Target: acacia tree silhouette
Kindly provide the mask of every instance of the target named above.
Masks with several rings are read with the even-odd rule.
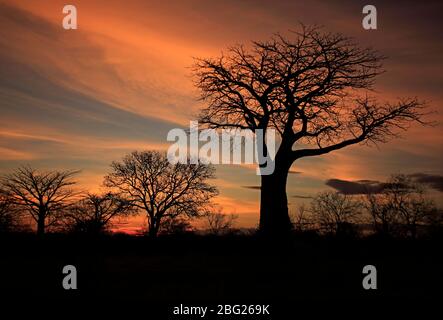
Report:
[[[197,59],[193,69],[197,87],[201,93],[201,99],[208,104],[202,111],[199,120],[205,128],[240,128],[254,131],[275,128],[282,140],[274,158],[275,170],[271,175],[261,175],[260,229],[264,234],[279,235],[287,233],[291,227],[288,211],[286,189],[287,178],[291,165],[299,158],[322,155],[358,143],[381,143],[407,129],[411,122],[422,122],[425,105],[416,99],[404,99],[395,103],[379,103],[366,94],[372,87],[376,76],[383,72],[381,61],[385,58],[373,50],[360,47],[350,39],[340,34],[326,33],[319,28],[302,26],[302,31],[292,33],[296,36],[291,40],[278,35],[265,42],[253,42],[251,49],[247,50],[242,45],[229,48],[228,54],[217,58]],[[262,141],[260,145],[267,154],[266,144]]]
[[[217,188],[207,183],[208,179],[214,178],[214,166],[201,163],[195,164],[169,163],[165,153],[154,151],[137,152],[137,151],[125,156],[121,162],[112,162],[111,171],[105,178],[105,185],[115,189],[126,199],[130,201],[133,206],[146,212],[148,217],[148,227],[149,235],[155,237],[159,230],[163,218],[174,219],[180,217],[195,217],[203,213],[211,198],[217,194]]]

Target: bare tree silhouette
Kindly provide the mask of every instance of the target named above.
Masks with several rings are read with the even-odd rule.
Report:
[[[159,231],[159,233],[169,235],[179,235],[189,233],[195,231],[195,229],[192,225],[190,221],[184,217],[167,217],[162,220],[162,222]]]
[[[301,233],[301,232],[312,231],[315,229],[315,225],[316,225],[312,216],[312,211],[304,204],[300,204],[296,209],[296,211],[291,214],[290,215],[291,222],[295,231]]]
[[[119,217],[126,217],[137,212],[136,211],[129,200],[124,199],[111,192],[101,195],[89,193],[81,200],[69,208],[66,218],[66,223],[69,230],[76,232],[84,232],[92,234],[97,234],[108,230],[112,219]]]
[[[266,42],[253,42],[250,50],[237,46],[230,48],[227,54],[215,59],[197,59],[194,68],[197,86],[201,92],[201,97],[208,105],[201,112],[200,121],[204,126],[214,128],[240,128],[254,131],[275,128],[279,133],[282,140],[275,157],[275,171],[270,175],[261,176],[260,230],[266,234],[285,234],[291,227],[287,205],[286,184],[289,170],[294,161],[301,158],[321,155],[358,143],[380,143],[396,136],[412,122],[422,123],[425,105],[416,99],[404,99],[396,103],[379,103],[365,94],[373,87],[374,79],[383,71],[381,61],[385,58],[373,50],[360,47],[344,35],[322,32],[319,28],[302,26],[302,32],[294,32],[295,38],[291,39],[278,35]],[[262,141],[262,146],[266,152],[266,145]]]
[[[395,226],[398,222],[398,212],[394,210],[392,206],[387,203],[387,198],[378,194],[372,193],[368,193],[366,196],[366,200],[365,204],[369,213],[371,217],[375,233],[386,236],[393,234]]]
[[[105,185],[115,189],[124,197],[130,200],[135,207],[145,211],[148,217],[148,231],[151,236],[156,236],[164,218],[193,217],[199,216],[208,204],[211,198],[217,194],[217,189],[206,182],[209,179],[214,178],[214,166],[199,163],[195,164],[169,163],[165,153],[153,151],[145,151],[143,152],[133,152],[124,157],[121,162],[112,162],[111,171],[105,178]]]
[[[13,204],[13,200],[7,193],[0,189],[0,233],[4,232],[8,232],[14,230],[18,223],[18,218],[19,213],[16,209]]]
[[[230,231],[234,225],[235,222],[238,216],[234,214],[229,214],[223,213],[221,209],[215,210],[217,211],[212,210],[207,213],[205,217],[207,225],[207,230],[212,234],[217,235],[221,235],[226,233]]]
[[[372,218],[374,226],[376,232],[386,235],[391,235],[399,233],[412,238],[416,238],[419,227],[432,224],[438,214],[438,210],[434,202],[426,194],[426,186],[413,180],[411,177],[403,174],[392,175],[389,181],[385,184],[383,190],[379,194],[367,194],[367,206]]]
[[[352,231],[352,224],[358,221],[355,221],[361,213],[362,205],[361,203],[353,199],[349,195],[328,191],[326,192],[321,192],[312,200],[310,209],[316,222],[322,231],[328,234],[333,234],[338,236],[347,234]]]
[[[28,213],[37,224],[37,234],[44,234],[46,228],[60,222],[63,211],[71,202],[77,194],[71,187],[76,182],[72,179],[79,171],[47,171],[49,172],[38,171],[30,167],[21,167],[11,174],[6,175],[1,178],[1,183],[2,187],[11,198],[13,203],[18,209]]]

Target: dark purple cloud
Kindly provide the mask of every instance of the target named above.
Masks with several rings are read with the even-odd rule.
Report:
[[[425,184],[432,188],[441,192],[443,192],[443,176],[441,175],[432,174],[420,173],[415,173],[410,175],[411,178],[417,182]]]
[[[242,186],[242,188],[250,189],[255,190],[261,190],[261,186],[255,186],[251,185],[253,186]]]
[[[390,183],[371,180],[364,180],[350,181],[338,179],[330,179],[325,182],[325,184],[333,188],[339,192],[345,194],[354,195],[372,193],[379,193],[383,191],[383,189],[387,187]],[[443,176],[434,174],[417,173],[407,175],[413,180],[418,183],[426,185],[433,189],[438,191],[443,192]]]
[[[335,189],[339,192],[345,194],[354,195],[372,193],[379,193],[382,191],[386,184],[378,181],[368,180],[350,181],[338,179],[330,179],[325,182],[325,184]]]

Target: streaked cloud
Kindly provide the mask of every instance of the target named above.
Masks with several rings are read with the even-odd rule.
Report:
[[[353,195],[373,193],[379,193],[385,188],[385,184],[378,181],[365,180],[353,181],[349,181],[338,179],[328,179],[325,184],[335,189],[339,192],[344,194]]]
[[[420,183],[426,184],[430,186],[432,188],[441,192],[443,192],[443,175],[430,174],[424,173],[415,173],[410,175],[411,178]]]
[[[258,185],[254,186],[250,185],[252,186],[242,186],[242,188],[254,190],[261,190],[261,186]]]
[[[23,163],[45,168],[83,169],[78,180],[84,188],[99,189],[110,162],[135,149],[166,149],[166,133],[174,127],[188,127],[189,120],[194,120],[200,106],[189,70],[194,57],[218,56],[226,47],[234,44],[266,39],[272,34],[298,28],[298,22],[324,25],[327,30],[341,32],[354,37],[363,45],[372,46],[389,57],[385,64],[387,72],[380,77],[374,93],[383,99],[391,100],[401,96],[417,96],[428,101],[434,110],[443,111],[443,62],[441,58],[443,39],[440,16],[443,5],[436,0],[424,4],[414,1],[404,3],[386,2],[376,4],[380,17],[378,30],[371,33],[361,28],[361,9],[365,3],[358,1],[308,1],[227,0],[222,2],[198,0],[147,1],[137,0],[123,2],[114,0],[78,1],[79,29],[72,32],[61,29],[62,8],[66,3],[61,0],[48,0],[43,3],[39,1],[0,1],[0,172],[9,171]],[[393,173],[404,172],[440,191],[443,157],[442,125],[432,128],[413,127],[400,139],[372,148],[357,146],[318,158],[301,159],[294,164],[288,177],[288,197],[293,198],[292,206],[329,187],[348,192],[355,192],[369,186],[376,188],[377,181],[384,181]],[[218,200],[228,211],[238,213],[240,226],[255,226],[258,220],[260,178],[252,165],[234,166],[217,166],[217,179],[213,181],[219,186],[221,194]],[[141,218],[125,226],[134,231]],[[442,123],[443,112],[432,116]]]
[[[351,195],[355,195],[373,193],[379,193],[383,191],[388,185],[389,187],[389,182],[383,182],[371,180],[366,180],[350,181],[339,179],[328,179],[325,184],[341,193]],[[418,183],[426,185],[431,188],[437,191],[443,192],[443,176],[438,174],[416,173],[406,175],[412,179],[412,180]]]

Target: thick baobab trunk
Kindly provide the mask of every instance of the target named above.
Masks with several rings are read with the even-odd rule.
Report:
[[[39,215],[37,223],[37,234],[39,235],[43,235],[45,232],[45,217],[42,213],[41,215]]]
[[[148,229],[149,236],[153,238],[157,237],[157,236],[159,229],[159,225],[160,219],[159,219],[155,217],[151,216],[150,218],[149,231]]]
[[[274,172],[270,175],[265,175],[261,176],[261,192],[260,215],[260,233],[274,237],[279,237],[288,234],[292,227],[288,212],[288,204],[286,192],[286,186],[290,165],[291,165],[289,161],[279,161],[276,159]]]

